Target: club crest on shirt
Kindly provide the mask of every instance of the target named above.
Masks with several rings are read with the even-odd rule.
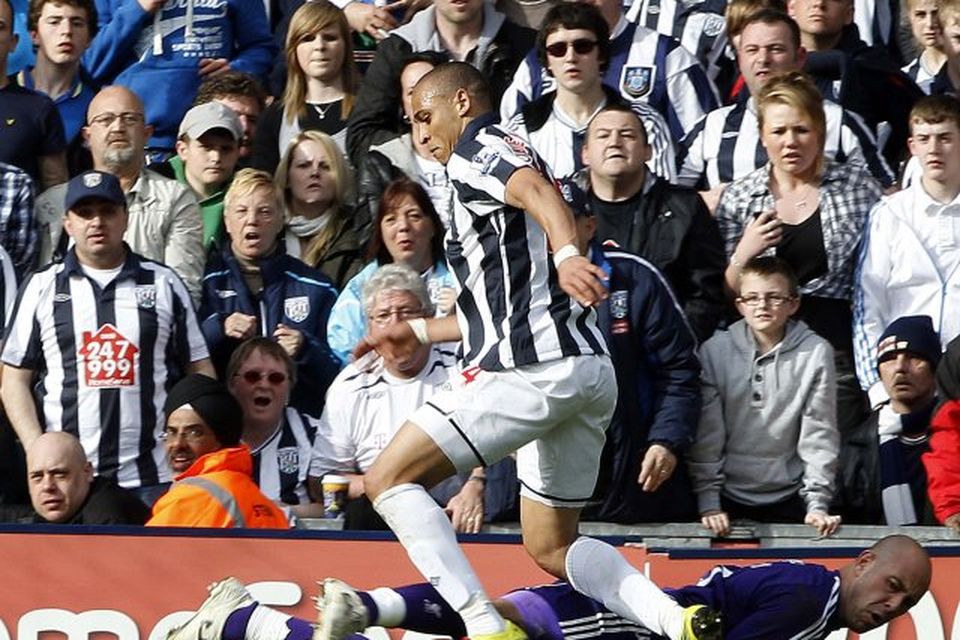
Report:
[[[484,147],[474,155],[471,161],[471,167],[483,175],[488,175],[492,172],[500,157],[500,152],[490,148]]]
[[[623,68],[621,83],[621,90],[634,99],[642,97],[648,94],[652,88],[654,73],[654,67],[643,67],[632,66]]]
[[[142,286],[137,286],[134,291],[138,308],[149,309],[153,309],[156,305],[156,289],[155,285],[146,285]]]
[[[609,305],[612,318],[620,320],[627,317],[628,311],[628,292],[624,290],[610,292]]]
[[[709,37],[714,37],[722,33],[725,28],[725,20],[722,16],[716,15],[708,15],[703,25],[703,33]]]
[[[299,296],[285,299],[284,304],[284,312],[287,317],[295,323],[303,322],[308,316],[310,312],[310,302],[308,296]]]
[[[294,474],[298,472],[299,468],[299,453],[297,447],[284,447],[278,449],[277,454],[278,466],[281,473],[288,474]]]

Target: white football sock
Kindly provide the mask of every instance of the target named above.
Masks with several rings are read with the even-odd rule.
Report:
[[[570,583],[577,591],[603,603],[605,607],[622,617],[641,624],[655,633],[667,636],[673,640],[680,640],[683,624],[683,608],[675,601],[658,588],[652,581],[630,564],[613,546],[592,538],[580,537],[571,545],[565,560],[567,576]]]
[[[406,614],[406,604],[402,596],[391,588],[377,588],[367,593],[377,606],[378,610],[378,614],[376,619],[370,621],[370,626],[380,626],[390,628],[396,628],[402,623]]]
[[[248,621],[245,638],[260,640],[285,640],[290,632],[287,622],[292,616],[280,612],[259,604],[254,610]]]
[[[492,634],[504,630],[506,624],[493,607],[472,567],[457,542],[455,532],[447,516],[421,485],[406,483],[392,487],[381,494],[373,503],[375,509],[390,527],[407,551],[411,561],[452,607],[459,612],[465,624],[468,636]]]

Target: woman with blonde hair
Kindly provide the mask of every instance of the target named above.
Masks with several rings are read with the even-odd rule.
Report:
[[[268,107],[262,115],[257,130],[253,154],[253,166],[272,173],[276,170],[280,157],[293,138],[302,131],[314,130],[326,133],[334,138],[341,150],[345,149],[346,121],[354,106],[359,76],[353,62],[352,40],[349,25],[342,11],[327,0],[316,0],[302,5],[292,16],[287,33],[285,49],[287,76],[283,96]]]
[[[287,253],[320,270],[328,276],[339,290],[362,267],[362,260],[359,242],[354,228],[352,200],[353,178],[351,170],[338,146],[331,136],[318,131],[302,131],[290,142],[276,171],[275,183],[282,196],[285,215],[285,244]]]
[[[719,200],[716,217],[730,262],[724,276],[730,291],[739,291],[739,276],[744,264],[761,255],[774,255],[786,261],[797,275],[802,296],[796,316],[831,343],[836,355],[839,425],[843,429],[858,421],[863,399],[853,370],[852,301],[857,251],[869,212],[882,195],[881,187],[864,167],[856,163],[840,164],[823,156],[826,125],[821,94],[808,76],[798,71],[791,71],[770,78],[755,98],[761,141],[770,160],[764,166],[729,184]]]

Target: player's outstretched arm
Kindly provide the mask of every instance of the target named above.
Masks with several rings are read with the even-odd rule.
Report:
[[[513,172],[506,185],[505,201],[508,205],[521,209],[534,218],[545,231],[553,253],[569,245],[577,248],[577,236],[573,215],[554,186],[532,167],[524,167]],[[557,267],[560,286],[566,293],[585,306],[594,305],[607,298],[607,292],[603,282],[605,275],[601,269],[582,256],[574,255],[563,260]]]
[[[357,344],[353,351],[354,359],[358,359],[373,350],[385,357],[402,360],[410,358],[417,349],[423,344],[411,326],[411,322],[400,322],[382,331],[375,337],[368,334]],[[455,315],[441,318],[424,319],[426,331],[427,342],[431,343],[460,341],[461,333]]]

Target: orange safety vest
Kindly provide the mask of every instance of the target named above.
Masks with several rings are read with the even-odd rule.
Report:
[[[253,463],[249,448],[242,444],[240,446],[221,449],[200,457],[191,467],[177,477],[171,489],[155,503],[151,519],[147,522],[146,526],[170,526],[226,528],[289,528],[288,519],[281,509],[262,493],[252,479]]]

